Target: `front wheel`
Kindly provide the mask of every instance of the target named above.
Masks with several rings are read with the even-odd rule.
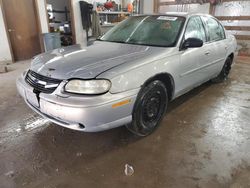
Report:
[[[168,102],[168,97],[167,90],[165,86],[161,81],[157,80],[150,82],[149,84],[142,88],[138,95],[133,111],[132,116],[132,123],[127,125],[126,126],[131,132],[139,136],[146,136],[153,132],[158,126],[160,123],[165,114],[167,108]]]

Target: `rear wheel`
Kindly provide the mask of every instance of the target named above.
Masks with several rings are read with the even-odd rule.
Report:
[[[233,59],[230,57],[229,56],[226,60],[226,61],[220,73],[216,78],[212,79],[212,81],[216,83],[221,82],[227,79],[230,72]]]
[[[139,136],[146,136],[153,132],[158,126],[160,123],[165,114],[167,107],[168,101],[168,97],[167,90],[165,86],[161,81],[157,80],[151,82],[143,88],[141,90],[138,95],[134,108],[132,116],[132,123],[126,126],[131,132]]]

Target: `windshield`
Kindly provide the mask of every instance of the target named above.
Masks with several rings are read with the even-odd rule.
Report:
[[[173,47],[176,43],[180,32],[185,21],[185,17],[163,16],[135,16],[127,19],[117,25],[110,30],[103,36],[99,39],[103,41],[136,44],[154,46],[169,47]]]

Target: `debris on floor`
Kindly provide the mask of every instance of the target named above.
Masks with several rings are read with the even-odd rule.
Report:
[[[14,175],[14,171],[10,171],[6,173],[5,172],[5,176],[9,177],[13,177]]]
[[[81,152],[77,152],[76,156],[79,157],[83,156],[82,155],[82,153]]]
[[[132,166],[128,164],[127,165],[126,163],[124,172],[126,176],[132,176],[134,174],[134,170]]]

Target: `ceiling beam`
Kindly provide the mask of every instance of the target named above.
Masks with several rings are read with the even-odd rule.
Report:
[[[160,0],[154,0],[154,13],[158,13],[159,11],[159,5],[160,1],[159,3]]]
[[[227,30],[231,30],[244,31],[250,31],[250,26],[224,26]]]
[[[215,14],[215,10],[216,6],[212,4],[210,4],[209,7],[209,14],[214,16]]]
[[[236,39],[239,40],[250,40],[250,35],[235,35]]]
[[[216,16],[216,18],[222,21],[225,20],[250,20],[250,16]]]
[[[201,3],[198,1],[194,2],[194,1],[187,2],[189,1],[180,2],[182,1],[171,1],[169,2],[159,2],[159,6],[174,5],[190,4],[202,4],[202,3]],[[250,1],[248,0],[221,0],[222,4],[224,2],[230,2],[245,1]],[[207,0],[208,1],[203,3],[204,4],[205,3],[211,3]],[[216,5],[215,3],[214,5]]]

